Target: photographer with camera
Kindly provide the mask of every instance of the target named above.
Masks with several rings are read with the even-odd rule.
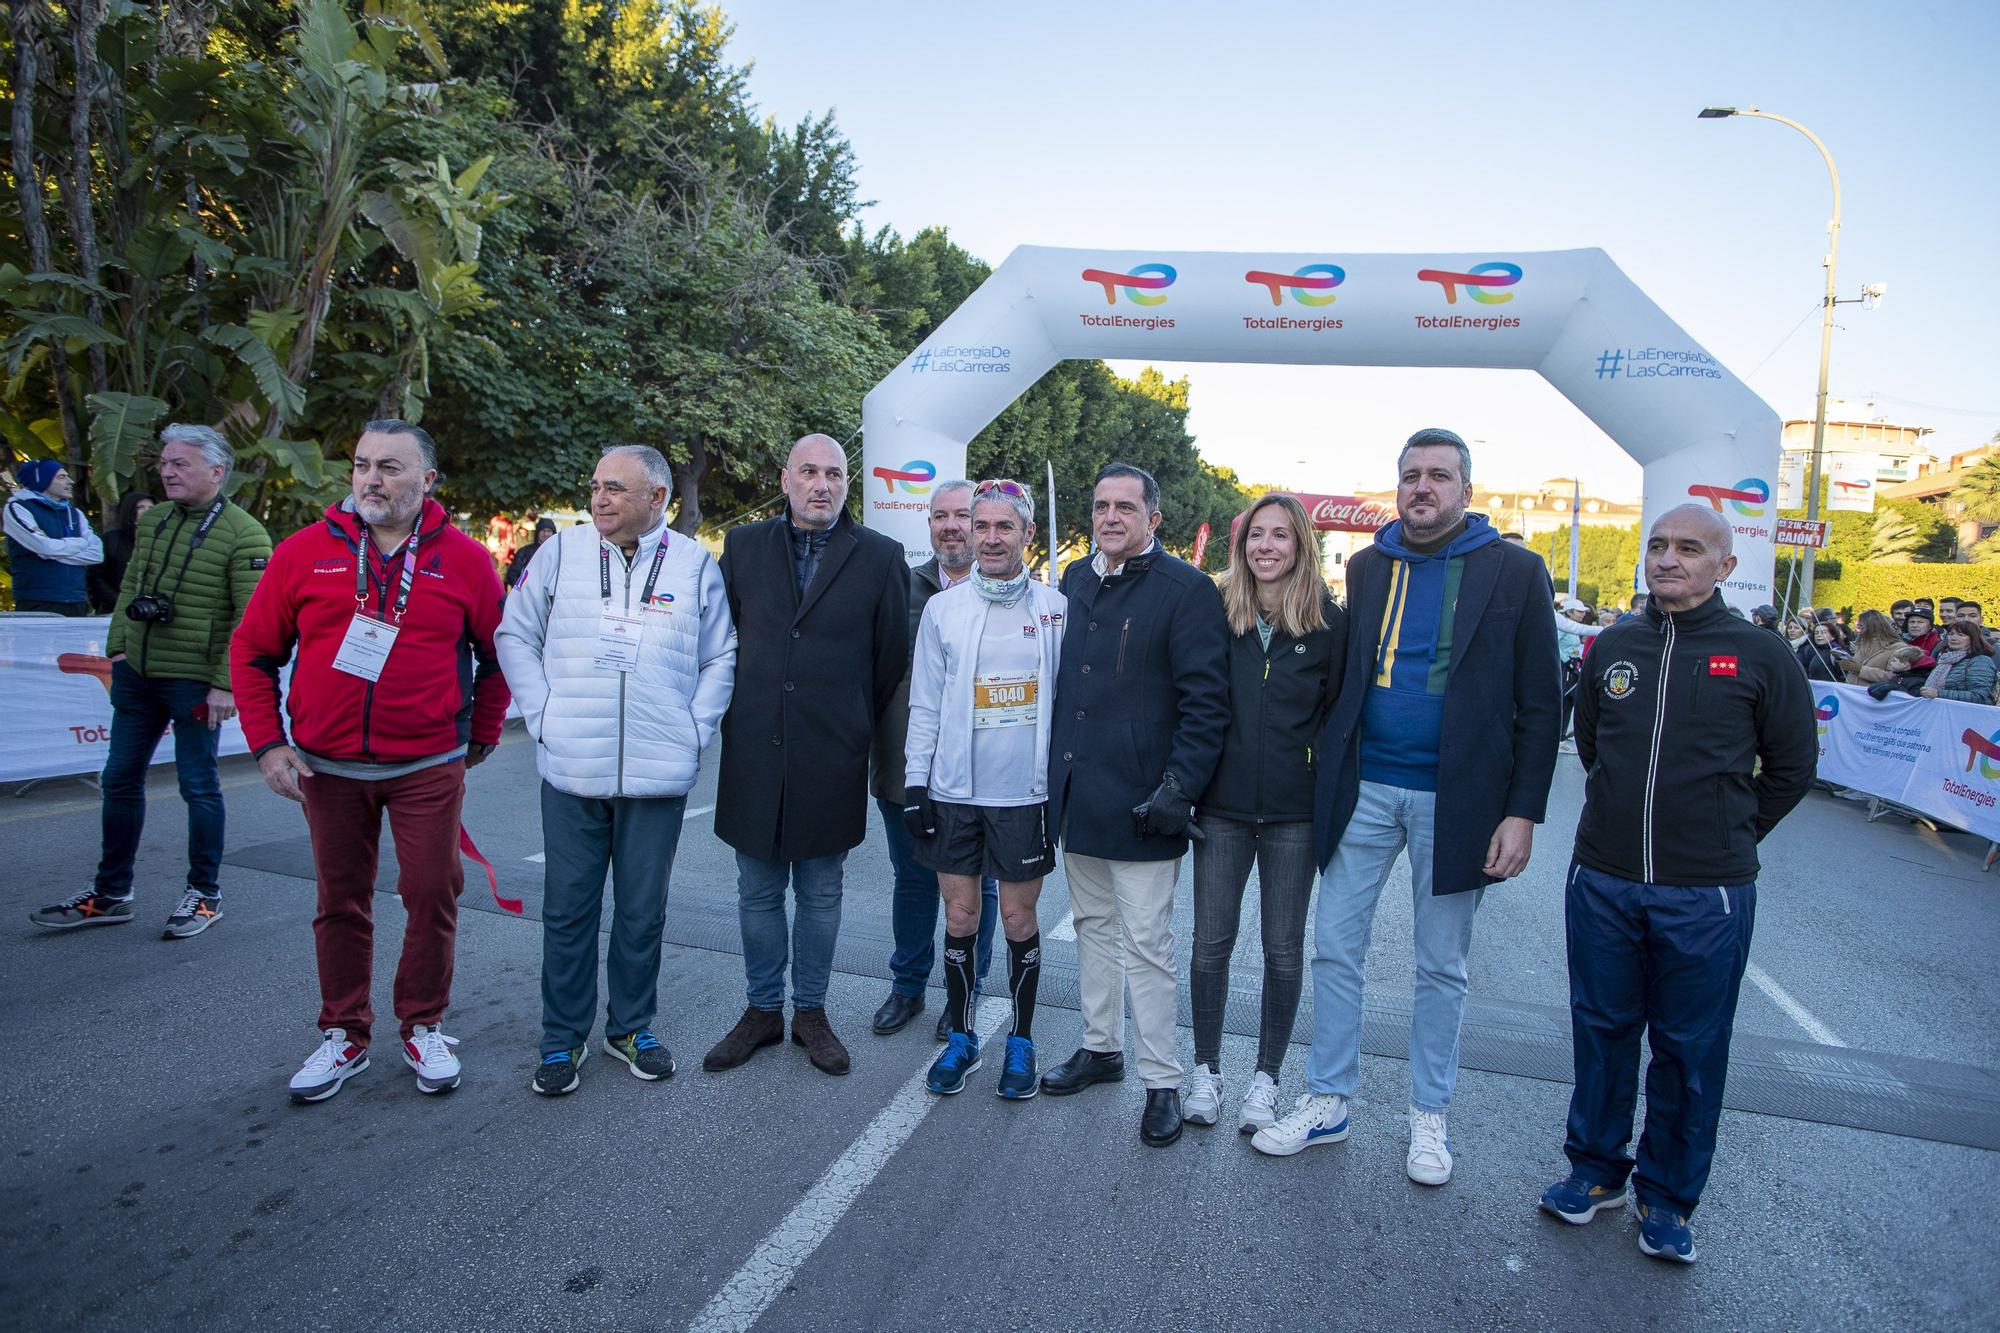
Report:
[[[165,938],[184,938],[201,933],[222,916],[218,875],[224,839],[224,807],[218,774],[218,728],[236,713],[229,666],[230,637],[273,551],[263,525],[223,495],[234,457],[219,431],[200,425],[172,424],[162,430],[158,469],[166,499],[141,518],[106,638],[113,719],[107,759],[102,774],[102,849],[94,884],[71,897],[30,913],[33,924],[57,930],[132,921],[133,865],[145,817],[145,781],[155,749],[171,723],[179,790],[190,814],[186,888],[165,927]]]

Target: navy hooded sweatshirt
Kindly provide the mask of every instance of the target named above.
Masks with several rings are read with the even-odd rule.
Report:
[[[1405,539],[1401,520],[1393,521],[1376,535],[1375,548],[1393,560],[1383,618],[1379,625],[1351,625],[1350,634],[1374,634],[1374,676],[1364,702],[1359,741],[1360,779],[1412,790],[1436,792],[1444,691],[1450,666],[1455,612],[1465,554],[1500,539],[1485,515],[1467,514],[1463,529],[1437,549],[1415,549]]]

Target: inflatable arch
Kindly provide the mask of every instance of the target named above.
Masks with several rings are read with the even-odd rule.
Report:
[[[964,475],[967,442],[1061,359],[1080,358],[1301,364],[1515,368],[1538,371],[1644,468],[1644,522],[1688,501],[1711,504],[1733,527],[1738,565],[1724,595],[1744,608],[1768,599],[1774,571],[1775,477],[1781,424],[1774,411],[1678,327],[1601,250],[1440,254],[1304,254],[1101,251],[1022,247],[864,399],[864,521],[902,542],[911,561],[928,558],[927,495],[934,480]],[[1411,422],[1445,425],[1476,434],[1477,422]]]

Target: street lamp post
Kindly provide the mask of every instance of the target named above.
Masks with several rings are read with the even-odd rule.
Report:
[[[1798,131],[1811,141],[1825,161],[1832,184],[1832,212],[1828,227],[1828,248],[1824,262],[1826,274],[1815,415],[1810,466],[1807,481],[1807,520],[1812,521],[1819,518],[1821,477],[1827,411],[1830,352],[1836,302],[1836,271],[1841,219],[1841,191],[1837,170],[1827,147],[1813,132],[1799,122],[1754,108],[1709,107],[1701,111],[1698,118],[1709,119],[1745,116],[1774,120]],[[1800,605],[1813,605],[1816,547],[1806,548]]]

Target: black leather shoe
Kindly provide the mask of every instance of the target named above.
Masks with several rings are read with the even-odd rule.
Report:
[[[1124,1076],[1123,1052],[1104,1053],[1080,1048],[1065,1062],[1042,1076],[1041,1091],[1056,1096],[1070,1095],[1096,1083],[1121,1081]]]
[[[1181,1135],[1183,1118],[1180,1094],[1178,1089],[1148,1089],[1140,1130],[1142,1141],[1150,1146],[1162,1147],[1174,1143]]]
[[[892,992],[874,1014],[871,1026],[876,1035],[890,1035],[900,1030],[925,1009],[923,995],[907,996]]]

